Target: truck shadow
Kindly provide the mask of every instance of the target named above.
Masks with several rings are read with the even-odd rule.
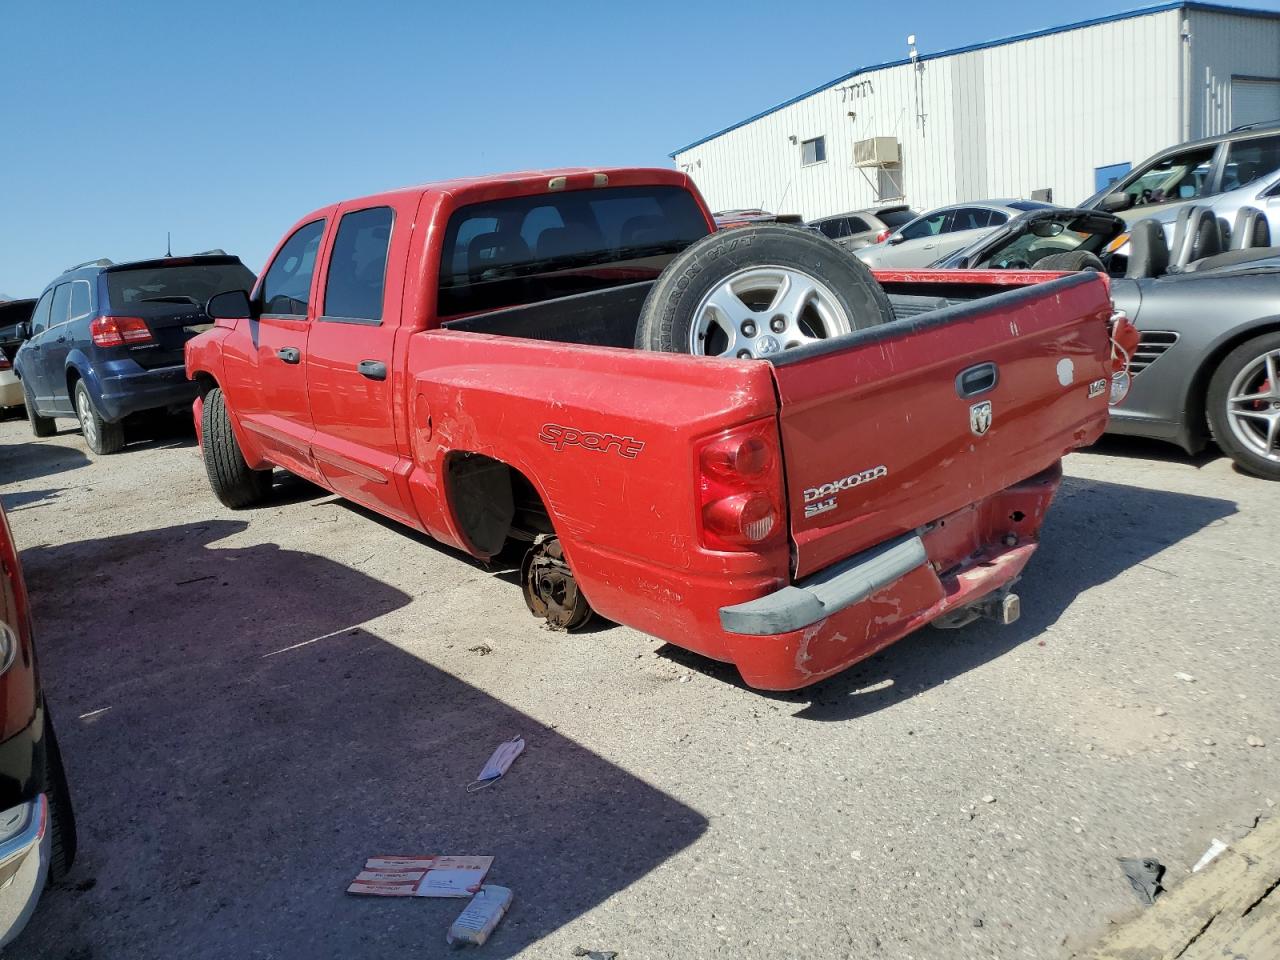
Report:
[[[0,458],[0,486],[47,477],[81,468],[91,463],[88,456],[80,449],[44,442],[31,441],[4,445]]]
[[[1233,501],[1168,492],[1067,476],[1049,512],[1041,544],[1017,589],[1023,600],[1021,619],[1006,628],[983,620],[959,630],[921,629],[842,673],[798,692],[761,694],[799,707],[794,716],[815,721],[845,721],[872,714],[993,660],[1028,641],[1039,639],[1080,594],[1144,562],[1160,551],[1237,512]],[[727,681],[743,685],[734,668],[665,647],[661,651],[689,667]]]
[[[701,814],[521,712],[382,638],[367,622],[410,604],[410,595],[322,556],[261,544],[218,543],[247,529],[244,521],[213,520],[29,550],[22,554],[36,615],[42,672],[69,772],[80,831],[80,857],[68,880],[47,891],[14,953],[36,958],[173,956],[306,958],[436,955],[465,900],[354,898],[343,891],[368,856],[395,854],[492,854],[496,859],[488,880],[514,889],[514,906],[485,949],[486,956],[510,957],[629,886],[698,839],[708,825]],[[464,791],[500,740],[523,734],[529,747],[503,782],[473,795]]]

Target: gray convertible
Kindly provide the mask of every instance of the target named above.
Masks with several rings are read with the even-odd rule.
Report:
[[[1272,246],[1266,218],[1247,207],[1228,225],[1204,207],[1188,207],[1180,214],[1171,248],[1161,225],[1152,219],[1135,223],[1124,247],[1126,223],[1100,211],[1072,209],[1037,211],[1020,216],[993,234],[939,262],[934,266],[971,269],[1102,270],[1112,275],[1112,300],[1132,319],[1142,335],[1129,369],[1133,376],[1131,393],[1112,413],[1110,432],[1165,439],[1195,454],[1212,438],[1244,470],[1267,479],[1280,480],[1280,247]]]

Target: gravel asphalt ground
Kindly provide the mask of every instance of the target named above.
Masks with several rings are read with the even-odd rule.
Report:
[[[616,625],[569,637],[540,630],[526,612],[511,568],[488,568],[297,481],[279,483],[271,505],[237,513],[213,500],[190,431],[162,425],[115,457],[91,458],[74,431],[37,442],[22,419],[0,423],[0,485],[32,591],[45,689],[58,727],[80,824],[80,857],[69,879],[50,890],[7,958],[416,958],[443,955],[445,932],[463,901],[355,898],[343,892],[368,855],[493,854],[491,881],[514,889],[513,909],[477,958],[571,958],[578,948],[641,958],[1064,958],[1139,908],[1115,858],[1156,856],[1176,885],[1214,837],[1234,839],[1280,804],[1279,485],[1247,477],[1213,453],[1195,459],[1163,446],[1111,439],[1066,461],[1067,478],[1020,590],[1024,616],[1014,625],[920,632],[838,677],[795,695],[745,690],[732,671]],[[529,745],[502,783],[473,795],[464,791],[499,741],[520,733]]]

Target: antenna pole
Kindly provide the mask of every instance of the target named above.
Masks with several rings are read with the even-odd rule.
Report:
[[[166,231],[166,257],[172,257],[171,246],[171,232]]]

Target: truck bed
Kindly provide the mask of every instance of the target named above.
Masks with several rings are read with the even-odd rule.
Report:
[[[443,329],[557,342],[632,349],[640,313],[654,281],[644,281],[480,313],[442,322]],[[906,320],[978,299],[998,296],[1058,276],[1033,272],[936,271],[878,273],[898,320]]]

